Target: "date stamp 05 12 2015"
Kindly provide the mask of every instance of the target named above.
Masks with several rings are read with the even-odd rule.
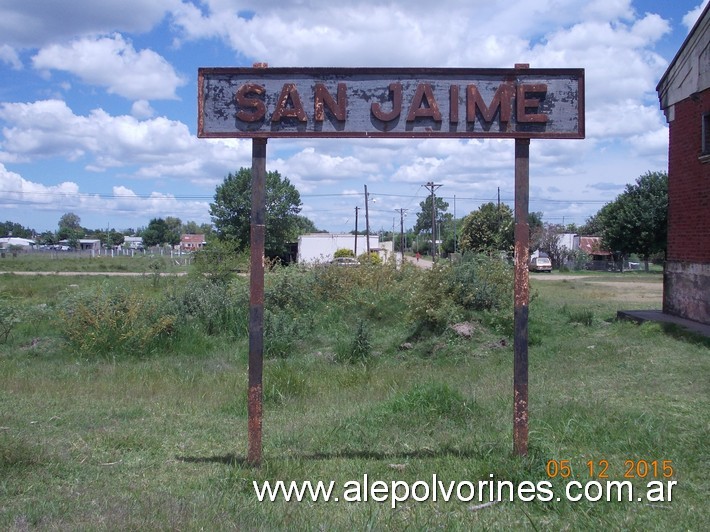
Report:
[[[648,460],[641,459],[637,460],[625,460],[623,463],[623,479],[668,479],[673,477],[675,471],[671,460]],[[573,474],[571,461],[566,459],[558,460],[548,460],[546,467],[546,473],[549,478],[570,478]],[[586,463],[586,471],[591,479],[605,479],[609,478],[610,473],[610,461],[603,459],[598,460],[588,460]]]

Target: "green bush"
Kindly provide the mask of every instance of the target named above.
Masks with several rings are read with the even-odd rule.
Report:
[[[106,283],[97,288],[78,290],[68,293],[59,310],[60,327],[64,336],[83,354],[97,356],[120,352],[124,353],[141,354],[149,353],[158,348],[160,344],[172,335],[175,329],[175,316],[164,312],[161,301],[156,297],[135,289],[113,286]]]
[[[240,252],[235,251],[237,247],[235,243],[233,242],[214,239],[210,241],[206,247],[195,252],[194,257],[193,270],[196,275],[207,278],[214,282],[221,283],[226,283],[234,277],[237,272],[247,272],[249,267],[250,255],[248,250]]]
[[[480,254],[468,254],[455,263],[443,262],[438,263],[415,283],[411,296],[409,317],[418,332],[426,330],[439,332],[452,323],[466,319],[478,313],[498,330],[510,330],[507,321],[512,321],[513,285],[513,270],[506,262],[498,258]]]
[[[310,315],[280,310],[272,311],[265,307],[264,314],[264,355],[269,358],[286,358],[291,356],[298,349],[299,341],[305,339],[312,329],[312,324],[310,321]]]
[[[337,250],[336,250],[334,254],[334,258],[354,258],[355,256],[354,252],[350,249],[346,248],[341,248]]]
[[[382,260],[378,252],[372,251],[369,254],[366,252],[358,256],[358,260],[359,260],[361,264],[382,265]]]
[[[336,355],[339,360],[351,363],[364,362],[372,355],[372,348],[371,333],[368,327],[364,321],[360,320],[356,331],[354,337],[344,342],[339,342],[336,346]]]
[[[16,304],[8,298],[0,295],[0,342],[6,342],[8,339],[12,331],[21,321],[21,313]]]
[[[317,302],[314,298],[315,279],[312,271],[295,266],[276,266],[265,275],[264,286],[264,307],[274,311],[278,309],[285,310],[297,310],[302,311],[312,308]]]
[[[175,316],[179,327],[188,326],[196,326],[209,335],[214,335],[227,331],[234,333],[238,331],[246,331],[248,308],[248,288],[245,283],[241,282],[226,286],[204,278],[192,278],[183,285],[179,284],[172,287],[168,294],[166,307],[167,312]]]

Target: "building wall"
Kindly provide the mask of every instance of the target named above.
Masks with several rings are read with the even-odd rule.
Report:
[[[298,263],[309,263],[328,262],[333,259],[333,256],[336,250],[343,248],[349,249],[354,251],[355,245],[355,235],[341,234],[317,233],[319,234],[300,235],[298,242]],[[357,240],[357,254],[360,255],[366,252],[367,248],[367,240],[365,235],[358,235]],[[369,239],[370,243],[370,248],[374,249],[379,247],[379,237],[376,235],[370,235]]]
[[[664,283],[664,312],[710,324],[710,306],[707,295],[710,291],[710,161],[700,159],[702,151],[702,115],[710,112],[710,88],[674,104],[673,118],[669,126],[670,137],[669,146],[669,174],[668,247]]]

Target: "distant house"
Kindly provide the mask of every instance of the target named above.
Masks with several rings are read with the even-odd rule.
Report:
[[[580,236],[578,239],[578,248],[585,253],[590,256],[590,260],[593,262],[602,262],[606,263],[609,261],[613,260],[612,252],[602,249],[602,241],[601,237],[591,236]]]
[[[710,193],[710,4],[704,10],[661,79],[657,87],[660,105],[669,124],[668,213],[668,244],[664,274],[663,312],[710,325]]]
[[[182,234],[181,237],[180,246],[180,250],[185,251],[193,251],[201,249],[205,246],[206,243],[204,234]]]
[[[27,249],[33,248],[36,245],[34,240],[16,237],[2,237],[0,240],[0,249],[10,249],[11,246],[15,246],[20,248]]]
[[[101,249],[101,241],[98,239],[78,239],[78,249],[83,251],[90,250],[97,251]]]
[[[602,241],[601,237],[593,236],[580,236],[575,233],[561,233],[557,235],[557,251],[551,248],[549,257],[552,259],[554,268],[563,265],[569,267],[574,267],[574,259],[570,256],[570,252],[582,251],[588,256],[588,260],[585,264],[586,269],[597,270],[605,270],[609,269],[613,256],[611,252],[602,249]],[[537,250],[531,254],[531,259],[541,256],[548,256],[548,254]]]

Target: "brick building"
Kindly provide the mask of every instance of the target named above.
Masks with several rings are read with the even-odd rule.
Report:
[[[203,248],[206,243],[204,234],[182,234],[181,236],[180,249],[183,251],[195,251]]]
[[[669,124],[669,170],[668,245],[664,279],[663,312],[710,325],[710,5],[707,5],[657,86],[660,104]]]

